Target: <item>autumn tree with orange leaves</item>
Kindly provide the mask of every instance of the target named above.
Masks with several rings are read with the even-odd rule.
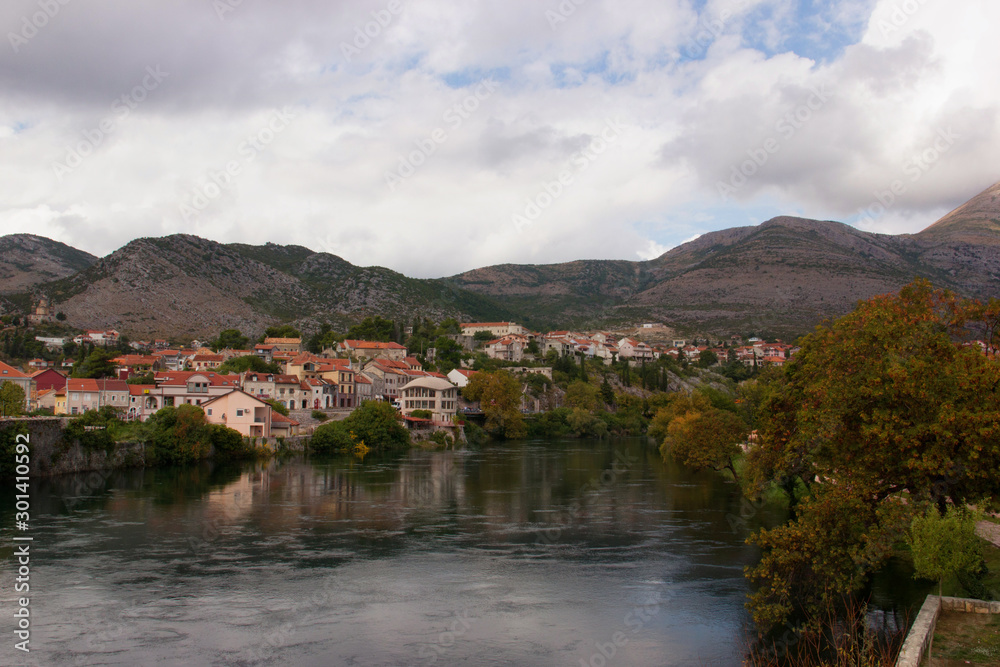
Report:
[[[803,338],[801,350],[771,387],[758,433],[760,444],[748,454],[745,491],[756,498],[771,483],[808,488],[789,523],[755,533],[749,540],[763,549],[761,561],[747,571],[755,587],[748,606],[762,629],[780,624],[794,612],[812,616],[861,588],[869,575],[885,562],[894,544],[902,539],[913,515],[929,505],[940,508],[983,502],[1000,494],[1000,361],[996,355],[1000,302],[983,303],[933,289],[929,282],[918,279],[895,295],[879,296],[859,304],[855,311]]]

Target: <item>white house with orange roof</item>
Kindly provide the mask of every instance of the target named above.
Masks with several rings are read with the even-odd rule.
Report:
[[[231,391],[241,386],[241,379],[239,375],[222,375],[212,371],[168,371],[155,373],[155,384],[162,397],[161,407],[170,405],[177,406],[184,404],[201,405],[211,399]]]
[[[447,374],[447,379],[459,388],[463,388],[467,386],[469,381],[478,371],[467,369],[456,368]]]
[[[623,359],[636,360],[652,360],[654,356],[652,348],[644,342],[631,338],[626,337],[621,339],[618,343],[619,357]]]
[[[236,431],[247,437],[271,437],[272,409],[268,403],[239,389],[233,389],[223,395],[215,397],[202,404],[208,423],[223,425]]]

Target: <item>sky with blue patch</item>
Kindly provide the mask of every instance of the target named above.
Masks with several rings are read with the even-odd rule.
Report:
[[[383,265],[418,277],[437,277],[498,263],[548,263],[584,258],[648,259],[704,233],[785,215],[837,220],[882,233],[915,233],[1000,178],[994,160],[1000,145],[1000,95],[993,80],[1000,64],[990,27],[1000,24],[1000,3],[972,0],[956,5],[875,0],[587,0],[518,0],[490,3],[289,0],[283,4],[190,0],[109,0],[99,6],[69,2],[37,30],[26,29],[38,7],[33,0],[10,0],[0,8],[0,233],[37,232],[102,256],[136,237],[186,232],[225,242],[301,244],[364,265]]]

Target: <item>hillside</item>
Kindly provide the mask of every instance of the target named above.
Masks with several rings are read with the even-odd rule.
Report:
[[[821,320],[848,312],[858,300],[897,290],[918,275],[966,295],[987,298],[1000,294],[1000,183],[987,190],[919,234],[895,236],[868,233],[837,222],[780,217],[755,226],[708,233],[649,262],[580,261],[546,266],[505,265],[478,269],[450,278],[457,286],[489,296],[502,298],[537,326],[592,322],[610,323],[654,319],[685,327],[721,333],[755,331],[791,334],[807,331]]]
[[[455,315],[492,317],[510,314],[487,299],[441,282],[411,279],[387,269],[356,267],[338,257],[296,246],[222,244],[188,235],[166,237],[137,239],[75,275],[42,286],[67,317],[69,323],[82,328],[117,328],[133,337],[160,336],[210,336],[231,327],[256,334],[275,322],[291,321],[310,328],[323,320],[342,325],[370,314],[409,319],[418,315],[439,318]]]
[[[31,234],[17,234],[0,237],[0,294],[14,294],[28,291],[38,284],[70,276],[94,264],[98,258],[59,242]]]
[[[0,307],[25,311],[33,292],[46,292],[71,324],[83,328],[115,327],[133,337],[164,336],[210,336],[230,326],[255,334],[273,323],[291,321],[310,331],[324,320],[342,328],[366,315],[380,315],[409,321],[418,316],[441,320],[449,316],[478,320],[518,320],[534,328],[600,325],[655,320],[685,329],[719,333],[755,331],[789,336],[809,330],[819,321],[848,312],[858,300],[897,290],[918,275],[965,295],[987,298],[1000,295],[1000,184],[996,184],[918,234],[891,236],[868,233],[837,222],[778,217],[758,225],[708,233],[647,262],[585,260],[544,266],[508,264],[477,269],[448,279],[418,280],[381,267],[359,267],[333,255],[298,246],[222,244],[188,235],[138,239],[100,260],[62,244],[31,235],[0,237],[0,274],[4,277]]]

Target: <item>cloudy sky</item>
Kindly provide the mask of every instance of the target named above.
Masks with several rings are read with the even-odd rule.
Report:
[[[994,33],[1000,19],[996,0],[591,0],[283,0],[4,0],[0,13],[0,234],[26,232],[44,235],[103,256],[136,237],[187,232],[224,242],[301,244],[364,265],[380,264],[419,277],[436,277],[503,262],[544,263],[583,258],[647,259],[707,231],[752,224],[783,214],[844,221],[873,232],[914,233],[1000,178],[1000,53]]]

